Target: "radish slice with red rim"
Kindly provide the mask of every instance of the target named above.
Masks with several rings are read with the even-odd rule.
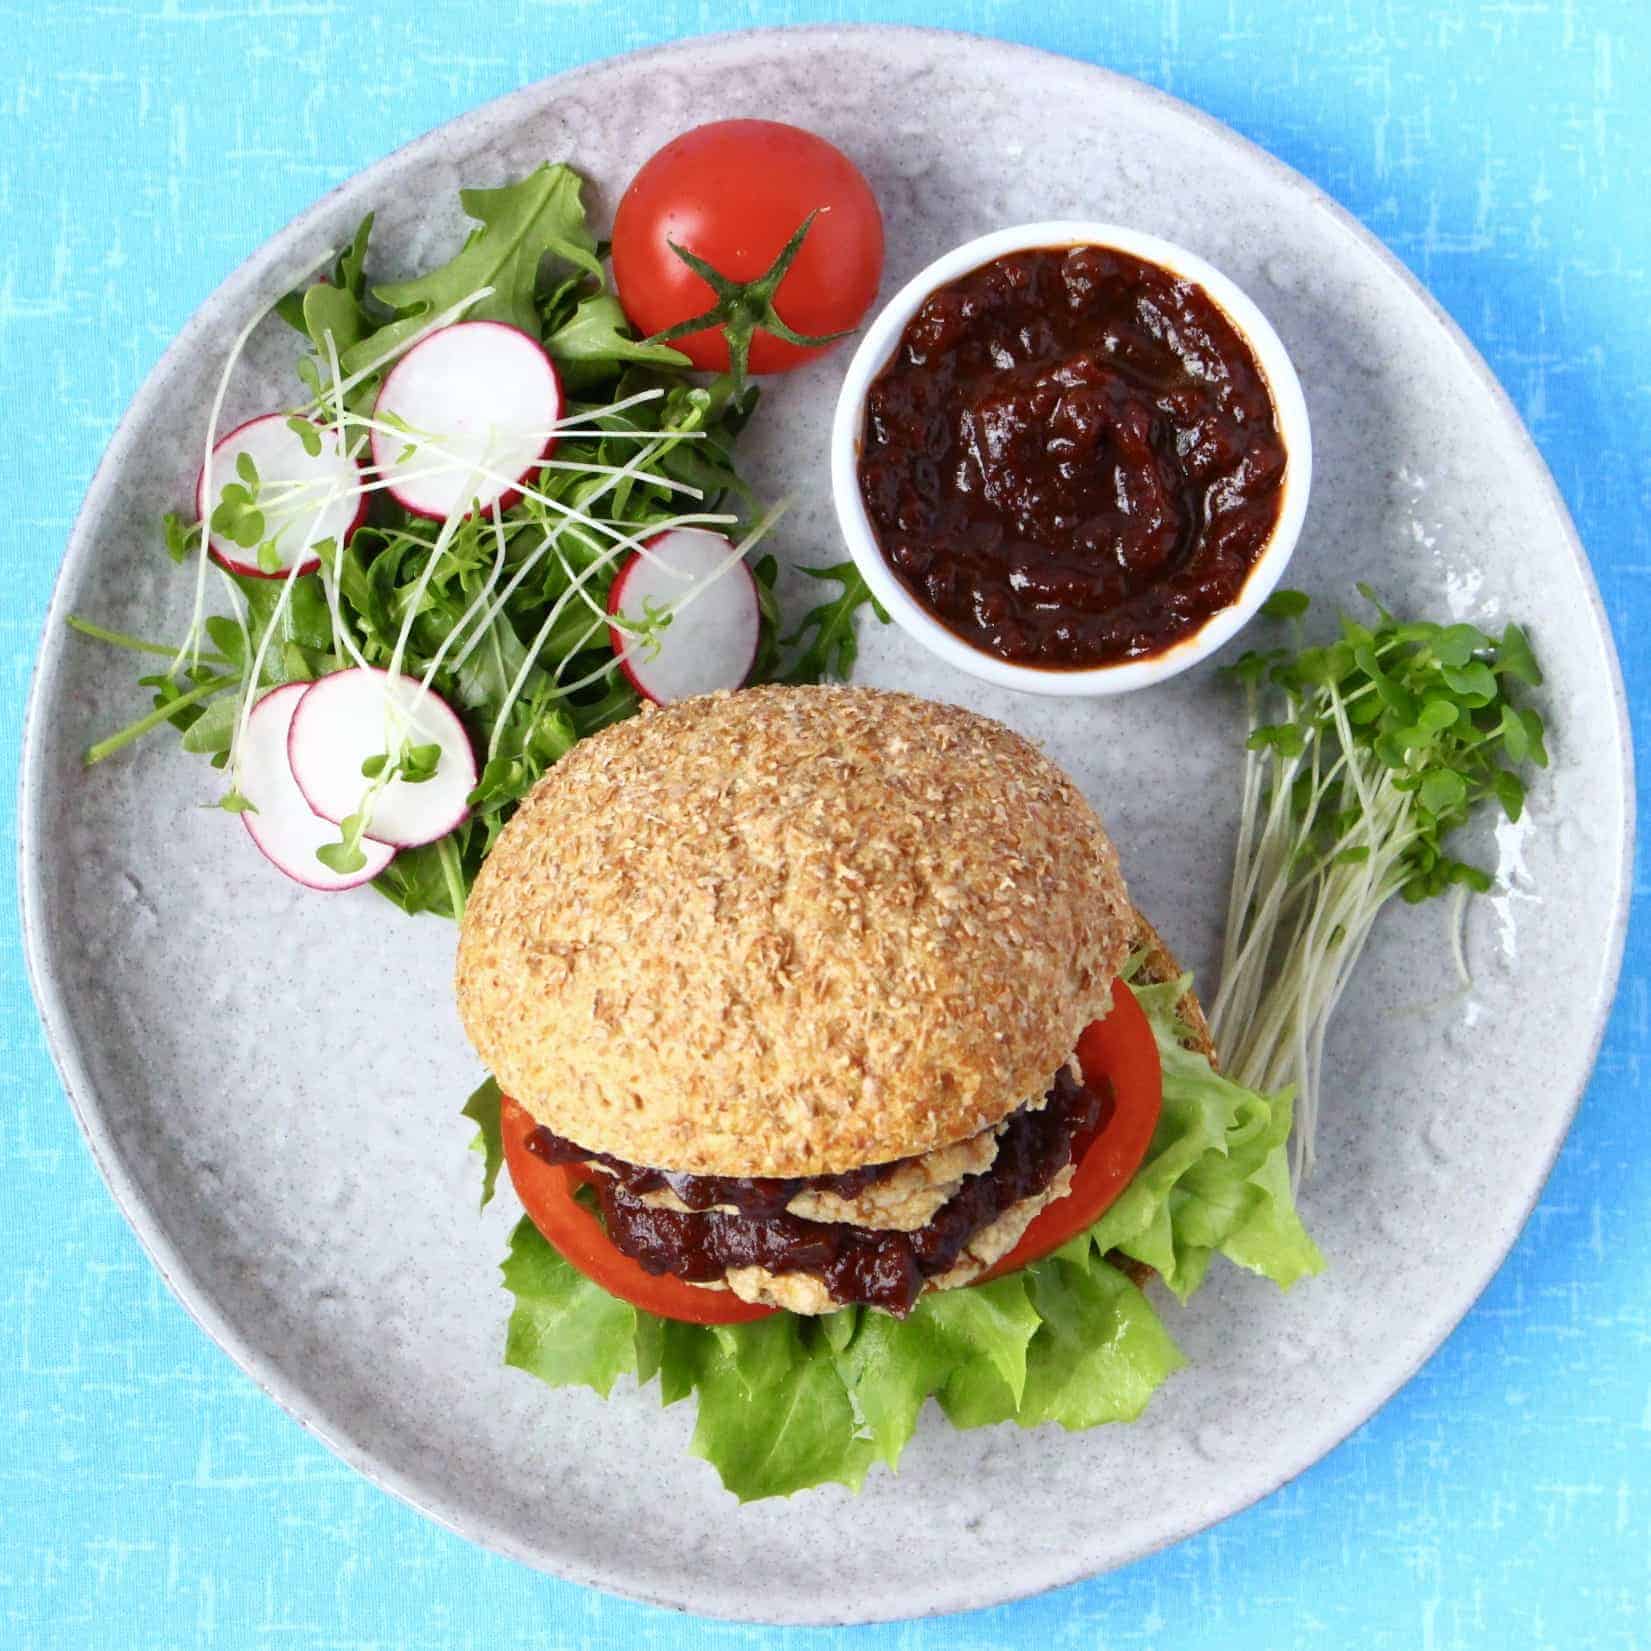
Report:
[[[656,535],[625,564],[609,592],[608,611],[617,623],[610,626],[610,638],[624,674],[641,695],[660,704],[742,685],[753,666],[759,641],[760,609],[753,574],[726,537],[700,528],[680,528]]]
[[[446,835],[469,817],[468,797],[479,777],[474,752],[462,722],[441,697],[423,689],[418,679],[371,668],[357,668],[325,676],[309,686],[293,716],[286,746],[291,772],[311,810],[337,825],[367,805],[367,837],[400,848],[417,847]],[[379,786],[363,766],[375,767],[387,755],[391,763],[419,748],[433,748],[434,771],[417,783],[396,776]]]
[[[376,400],[371,437],[374,467],[398,502],[411,513],[438,520],[494,505],[507,509],[521,497],[520,489],[555,446],[553,429],[562,412],[561,386],[554,364],[536,339],[502,322],[458,322],[429,335],[405,353],[386,375]]]
[[[251,577],[285,577],[297,558],[300,573],[314,572],[321,564],[310,548],[329,539],[341,548],[365,518],[367,503],[360,466],[348,453],[337,431],[296,415],[277,412],[252,419],[224,436],[214,447],[210,482],[214,497],[208,501],[206,467],[197,475],[196,511],[203,524],[230,498],[247,528],[245,544],[220,527],[210,530],[209,548],[213,558],[230,572]]]
[[[288,734],[296,709],[311,684],[297,681],[271,690],[252,708],[238,753],[237,785],[253,807],[239,815],[250,837],[265,858],[293,880],[313,890],[332,892],[356,887],[378,876],[395,857],[395,848],[378,842],[363,842],[364,866],[351,873],[336,873],[317,859],[317,850],[339,840],[339,827],[312,812],[289,769]]]

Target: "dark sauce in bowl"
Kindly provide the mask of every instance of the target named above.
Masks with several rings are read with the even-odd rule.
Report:
[[[1001,257],[934,291],[907,324],[894,355],[868,391],[857,479],[883,557],[917,602],[970,646],[1015,663],[1055,670],[1088,669],[1160,654],[1235,602],[1279,519],[1287,457],[1267,380],[1249,344],[1204,288],[1162,267],[1103,246],[1024,250]]]

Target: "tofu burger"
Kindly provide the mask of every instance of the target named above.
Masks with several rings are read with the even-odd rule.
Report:
[[[1094,810],[1057,766],[1009,728],[957,708],[863,688],[771,686],[695,699],[638,716],[580,743],[552,769],[500,835],[477,880],[461,927],[456,984],[464,1029],[498,1085],[498,1138],[533,1230],[518,1229],[517,1251],[576,1274],[644,1317],[750,1336],[785,1318],[798,1357],[841,1359],[866,1316],[886,1329],[951,1312],[944,1298],[989,1279],[1032,1308],[1023,1343],[1037,1337],[1036,1282],[1103,1227],[1144,1166],[1160,1169],[1084,1265],[1131,1295],[1152,1268],[1177,1285],[1167,1148],[1190,1169],[1204,1152],[1229,1157],[1222,1125],[1182,1120],[1165,1061],[1220,1089],[1270,1143],[1231,1168],[1267,1172],[1266,1189],[1241,1177],[1233,1220],[1263,1215],[1293,1254],[1278,1266],[1242,1258],[1286,1282],[1315,1259],[1278,1175],[1289,1110],[1216,1077],[1203,1019],[1174,961],[1130,902],[1115,850]],[[556,1357],[554,1379],[585,1379]],[[534,1335],[575,1333],[565,1317]],[[1223,1235],[1199,1233],[1206,1257]]]

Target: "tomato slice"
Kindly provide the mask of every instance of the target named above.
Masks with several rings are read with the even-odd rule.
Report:
[[[507,1096],[501,1106],[501,1124],[506,1162],[523,1208],[543,1235],[573,1267],[610,1293],[654,1315],[697,1324],[727,1324],[751,1321],[771,1315],[777,1309],[746,1303],[729,1291],[700,1288],[669,1275],[652,1275],[613,1245],[596,1216],[574,1198],[578,1186],[592,1177],[583,1165],[549,1165],[527,1149],[527,1141],[536,1126],[529,1113]]]
[[[1079,1038],[1077,1053],[1087,1083],[1109,1082],[1114,1102],[1112,1115],[1078,1164],[1069,1192],[1039,1213],[1013,1249],[975,1282],[983,1282],[1017,1270],[1052,1252],[1091,1226],[1130,1183],[1140,1166],[1156,1130],[1162,1103],[1162,1068],[1156,1041],[1143,1010],[1126,984],[1118,979],[1114,984],[1112,1009],[1105,1019],[1091,1024]]]

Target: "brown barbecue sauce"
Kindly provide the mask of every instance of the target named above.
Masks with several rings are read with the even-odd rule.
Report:
[[[838,1302],[869,1304],[903,1316],[914,1305],[926,1281],[951,1269],[972,1237],[1014,1204],[1043,1190],[1067,1163],[1082,1155],[1113,1111],[1110,1087],[1088,1087],[1061,1069],[1041,1109],[1022,1108],[1007,1119],[992,1166],[964,1180],[958,1192],[921,1228],[911,1231],[881,1230],[808,1220],[785,1213],[785,1203],[801,1189],[834,1191],[847,1198],[897,1169],[903,1160],[841,1175],[779,1180],[676,1176],[585,1151],[540,1126],[527,1139],[527,1149],[551,1163],[595,1162],[616,1172],[596,1180],[602,1216],[610,1242],[648,1271],[698,1282],[721,1279],[730,1267],[759,1266],[773,1273],[804,1272],[821,1279]],[[658,1209],[641,1202],[640,1193],[668,1186],[687,1204],[733,1204],[740,1213],[701,1208],[691,1213]]]

